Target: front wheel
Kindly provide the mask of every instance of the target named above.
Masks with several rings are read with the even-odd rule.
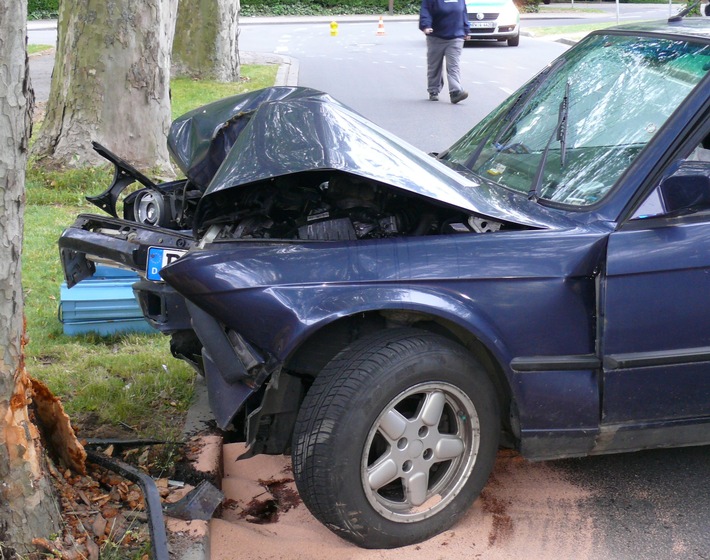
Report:
[[[512,47],[516,47],[518,46],[520,41],[520,37],[519,33],[514,37],[508,39],[508,46]]]
[[[365,548],[391,548],[420,542],[450,527],[466,510],[483,488],[494,463],[500,427],[500,418],[494,388],[484,370],[464,348],[444,337],[416,329],[396,329],[364,337],[338,354],[316,379],[305,399],[295,427],[293,454],[294,475],[301,497],[314,516],[341,537]]]

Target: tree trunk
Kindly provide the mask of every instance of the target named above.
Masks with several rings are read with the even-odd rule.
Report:
[[[155,168],[170,170],[166,138],[171,119],[169,90],[171,49],[178,0],[62,0],[59,6],[57,51],[45,121],[32,151],[39,163],[47,167],[77,167],[105,162],[90,146],[95,140],[141,169]]]
[[[33,94],[29,82],[26,48],[26,0],[0,0],[0,91],[0,208],[0,558],[12,558],[14,553],[25,554],[36,549],[31,545],[32,537],[46,537],[59,531],[60,515],[50,482],[43,469],[44,461],[37,430],[29,420],[27,407],[30,384],[24,365],[24,345],[23,294],[21,284],[21,255],[24,206],[24,187],[28,140],[30,135]]]
[[[238,17],[240,6],[239,0],[179,0],[178,11],[173,48],[173,71],[175,75],[188,76],[197,79],[210,79],[223,82],[238,81],[240,74],[238,46]]]

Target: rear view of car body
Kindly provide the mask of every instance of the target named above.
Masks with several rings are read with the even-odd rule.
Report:
[[[519,45],[520,23],[520,13],[513,0],[467,0],[467,8],[470,30],[470,41],[487,40],[507,41],[509,46],[515,46]]]

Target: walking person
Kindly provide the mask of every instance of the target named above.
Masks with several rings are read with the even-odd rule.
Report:
[[[427,47],[427,73],[429,100],[438,101],[438,95],[444,86],[443,71],[444,59],[446,62],[446,69],[449,93],[451,102],[455,104],[467,98],[468,94],[460,83],[460,60],[465,38],[469,36],[469,26],[465,0],[422,0],[420,12],[419,27],[426,35]]]

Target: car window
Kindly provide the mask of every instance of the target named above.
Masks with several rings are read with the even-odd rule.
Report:
[[[665,214],[668,210],[664,203],[660,185],[655,187],[648,197],[641,203],[631,217],[631,219],[644,219]],[[710,134],[699,143],[693,147],[687,157],[683,157],[671,166],[676,167],[681,166],[683,161],[688,162],[695,162],[707,169],[710,169]]]
[[[579,47],[541,77],[530,82],[454,145],[442,158],[466,167],[483,178],[518,192],[568,205],[585,206],[601,200],[659,129],[710,69],[710,46],[679,40],[609,35],[589,36]]]
[[[644,219],[665,214],[665,207],[664,207],[659,187],[656,187],[644,201],[636,210],[630,219]]]
[[[691,153],[686,159],[689,161],[699,161],[710,162],[710,134],[698,145],[694,149]]]

